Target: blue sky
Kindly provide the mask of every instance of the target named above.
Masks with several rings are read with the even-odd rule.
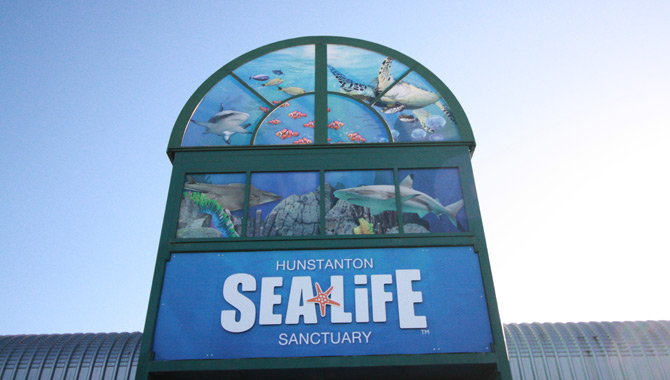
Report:
[[[333,35],[365,39],[393,48],[419,61],[444,81],[463,105],[478,142],[473,164],[501,315],[504,322],[668,319],[667,240],[670,186],[667,173],[670,114],[669,3],[664,1],[436,2],[285,1],[231,2],[46,2],[26,1],[5,3],[0,11],[0,168],[5,200],[0,218],[0,334],[135,331],[143,328],[171,169],[165,150],[174,121],[189,97],[206,78],[237,56],[269,43],[300,36]]]

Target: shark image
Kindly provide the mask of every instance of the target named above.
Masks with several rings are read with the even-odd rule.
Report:
[[[443,206],[438,199],[433,198],[424,193],[417,190],[413,189],[413,178],[409,174],[399,185],[402,211],[408,213],[416,213],[422,218],[429,213],[433,213],[439,217],[446,215],[451,223],[460,230],[465,231],[464,227],[457,221],[457,214],[464,205],[463,199],[446,206]],[[352,204],[369,208],[372,215],[377,215],[387,210],[397,211],[394,185],[369,185],[337,190],[333,193],[335,197],[346,201]]]
[[[208,198],[218,202],[223,208],[232,211],[240,210],[244,207],[245,187],[245,183],[234,183],[227,185],[200,183],[196,182],[192,177],[187,176],[188,182],[184,184],[184,189],[190,191],[196,191],[202,193]],[[262,190],[250,184],[249,207],[252,207],[282,199],[282,197],[274,193]]]
[[[192,122],[206,128],[205,134],[215,134],[221,136],[227,144],[230,144],[230,137],[236,133],[251,134],[252,132],[246,130],[245,128],[250,127],[250,122],[244,125],[240,125],[250,117],[250,115],[243,112],[231,110],[224,110],[223,104],[221,104],[219,112],[214,115],[206,122],[202,121],[198,121],[191,119]]]

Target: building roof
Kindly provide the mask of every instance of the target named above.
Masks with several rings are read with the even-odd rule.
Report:
[[[655,380],[670,379],[670,321],[640,321],[632,322],[544,323],[513,323],[504,325],[507,349],[514,379],[590,379]],[[0,380],[42,379],[51,380],[99,379],[103,380],[134,379],[142,333],[97,333],[0,336]]]

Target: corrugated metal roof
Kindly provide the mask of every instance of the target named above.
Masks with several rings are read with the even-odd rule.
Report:
[[[544,379],[635,380],[670,380],[670,321],[640,321],[636,322],[545,323],[536,323],[508,324],[504,326],[507,348],[514,379]]]
[[[604,380],[670,380],[670,321],[641,321],[635,322],[543,323],[513,323],[504,325],[508,353],[514,379],[553,380],[573,379]],[[127,333],[0,336],[0,380],[38,379],[43,380],[134,380],[142,333]]]
[[[142,333],[129,333],[40,335],[0,336],[0,380],[38,379],[59,380],[99,379],[103,380],[134,379]]]

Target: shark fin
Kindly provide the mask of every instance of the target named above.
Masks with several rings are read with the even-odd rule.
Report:
[[[186,177],[188,181],[188,184],[193,184],[198,183],[189,175],[186,176]]]
[[[220,103],[220,108],[219,112],[220,112],[224,110],[224,106],[223,103]]]
[[[225,142],[230,145],[230,138],[234,132],[223,132],[222,136]]]
[[[413,174],[410,174],[403,179],[399,185],[401,187],[413,188]]]
[[[336,189],[334,190],[340,190],[346,188],[341,182],[337,182],[337,183],[334,188]]]
[[[241,127],[245,129],[249,127],[251,124],[252,123],[248,123],[244,125],[241,125]],[[246,132],[249,133],[253,133],[251,132]]]

